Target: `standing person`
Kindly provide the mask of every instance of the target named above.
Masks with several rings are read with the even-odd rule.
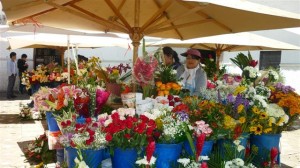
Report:
[[[13,89],[15,84],[15,80],[17,75],[16,56],[16,53],[15,52],[11,52],[10,55],[10,60],[8,60],[7,65],[8,81],[7,94],[7,98],[9,99],[16,98],[16,97],[13,93]]]
[[[186,52],[181,54],[182,56],[186,57],[186,65],[184,65],[180,66],[177,70],[177,77],[183,81],[184,86],[183,88],[189,90],[191,95],[199,95],[201,90],[206,89],[207,85],[207,77],[206,73],[202,68],[200,65],[201,54],[198,50],[194,49],[190,49]]]
[[[22,54],[21,59],[18,59],[17,66],[19,70],[19,79],[20,77],[19,91],[22,95],[23,94],[25,87],[26,86],[22,84],[22,73],[26,71],[27,71],[28,67],[28,65],[26,61],[27,57],[27,55],[26,54]]]
[[[172,66],[174,70],[175,68],[175,70],[180,66],[181,66],[180,60],[179,60],[177,52],[175,51],[170,47],[167,46],[163,48],[164,60],[165,58],[165,64],[168,66]]]

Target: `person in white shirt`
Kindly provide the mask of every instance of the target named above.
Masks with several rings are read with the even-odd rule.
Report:
[[[16,97],[13,93],[13,89],[14,87],[17,74],[18,68],[17,70],[16,61],[16,54],[15,52],[11,52],[10,55],[10,60],[7,61],[7,67],[8,81],[7,94],[7,98],[10,99],[16,98]]]

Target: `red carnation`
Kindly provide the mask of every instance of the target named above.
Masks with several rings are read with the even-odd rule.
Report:
[[[130,120],[126,120],[125,123],[126,123],[126,127],[129,129],[131,129],[133,126],[133,122]]]
[[[90,118],[86,118],[85,121],[86,119],[86,123],[91,123],[92,121],[92,119]]]
[[[170,101],[169,104],[169,106],[174,106],[175,104],[175,102],[174,101]]]
[[[111,134],[106,134],[106,138],[105,136],[106,141],[108,141],[108,142],[112,140],[113,138]]]
[[[140,119],[144,122],[148,122],[149,120],[149,118],[144,115],[140,115]]]
[[[156,124],[154,120],[150,119],[148,123],[148,126],[153,127],[155,128],[156,126]]]
[[[63,120],[61,123],[61,125],[64,129],[67,125]]]
[[[76,122],[75,127],[77,129],[79,129],[83,126],[81,124],[77,123]]]
[[[70,126],[71,125],[71,121],[69,120],[66,121],[67,126]]]
[[[88,135],[92,136],[95,135],[95,131],[89,129],[89,130],[86,131],[90,134]]]
[[[179,97],[175,97],[174,100],[176,102],[180,102],[180,98]]]
[[[174,96],[172,95],[168,95],[168,99],[169,101],[173,100]]]
[[[92,127],[98,127],[98,122],[97,124],[96,122],[92,124]]]
[[[115,120],[113,121],[118,120],[119,120],[119,114],[116,112],[115,114],[114,112],[111,116],[112,120]]]
[[[134,121],[132,122],[137,122],[138,120],[138,119],[134,117],[132,120]]]

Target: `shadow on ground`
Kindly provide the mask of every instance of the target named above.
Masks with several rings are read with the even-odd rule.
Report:
[[[34,120],[21,120],[18,114],[0,114],[0,124],[33,124],[35,123]]]
[[[29,100],[30,98],[30,96],[29,95],[24,93],[25,94],[22,94],[15,92],[15,94],[17,97],[13,99],[7,99],[6,96],[6,92],[0,92],[0,101],[3,100],[11,101],[22,100]]]

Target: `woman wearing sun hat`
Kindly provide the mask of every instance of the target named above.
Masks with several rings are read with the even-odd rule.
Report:
[[[206,73],[202,68],[200,64],[201,54],[198,50],[194,49],[188,49],[186,52],[181,54],[182,56],[186,57],[186,64],[181,66],[177,69],[177,78],[182,79],[182,83],[184,84],[183,88],[189,90],[191,95],[199,95],[200,91],[204,89],[206,89],[207,83],[207,77]]]

